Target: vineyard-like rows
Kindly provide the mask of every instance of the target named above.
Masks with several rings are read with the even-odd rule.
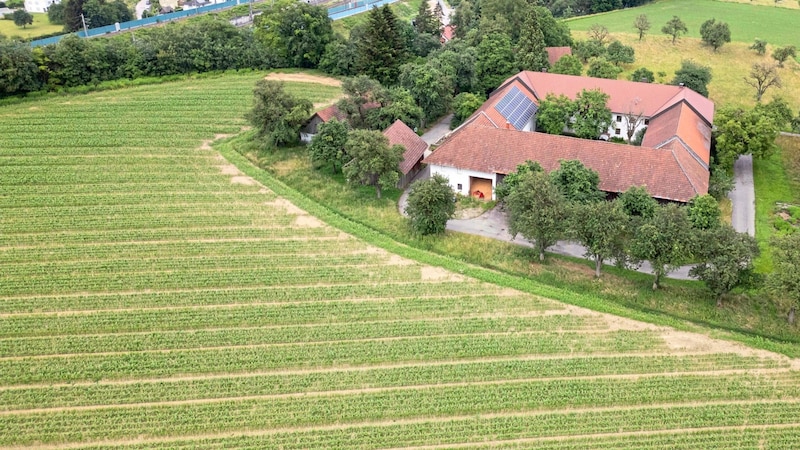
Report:
[[[240,74],[23,103],[0,108],[0,447],[87,448],[236,448],[329,449],[418,447],[583,449],[588,448],[796,448],[800,433],[800,374],[797,363],[784,357],[694,335],[587,311],[408,260],[371,246],[309,216],[233,168],[202,142],[243,129],[257,74]],[[288,89],[321,104],[339,95],[337,88],[289,82]]]

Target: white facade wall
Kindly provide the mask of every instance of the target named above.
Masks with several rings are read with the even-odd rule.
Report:
[[[61,0],[24,0],[24,6],[25,10],[32,13],[45,13],[48,9],[51,4],[57,4],[61,2]]]
[[[470,196],[470,177],[476,177],[492,180],[492,200],[496,199],[495,193],[497,185],[497,179],[496,174],[492,173],[491,174],[469,170],[459,169],[451,167],[434,165],[429,165],[431,176],[435,174],[439,174],[447,178],[451,187],[455,192],[465,196]],[[459,190],[459,184],[461,187]]]
[[[611,123],[608,129],[608,133],[609,137],[619,137],[627,141],[628,137],[627,133],[628,129],[628,119],[626,114],[622,113],[612,113]],[[633,136],[642,129],[648,126],[644,124],[648,117],[643,116],[640,122],[636,128]],[[616,130],[620,130],[619,134],[616,133]]]

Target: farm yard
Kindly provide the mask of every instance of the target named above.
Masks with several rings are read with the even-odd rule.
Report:
[[[212,140],[242,131],[254,82],[263,75],[249,72],[34,101],[0,107],[0,448],[425,448],[794,448],[800,435],[800,365],[787,357],[733,343],[598,313],[482,281],[389,252],[323,222],[250,177],[212,148]],[[339,87],[305,82],[287,82],[288,89],[322,105],[340,95]]]

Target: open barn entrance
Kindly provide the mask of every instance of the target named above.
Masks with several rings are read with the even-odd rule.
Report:
[[[490,179],[475,177],[470,177],[470,195],[471,197],[487,201],[492,200],[492,180]]]

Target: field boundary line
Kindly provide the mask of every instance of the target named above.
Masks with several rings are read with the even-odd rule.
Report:
[[[175,244],[208,243],[213,244],[217,243],[256,242],[263,241],[267,242],[278,241],[289,241],[293,240],[302,241],[348,241],[361,242],[352,236],[346,235],[346,239],[340,236],[314,236],[293,238],[287,237],[278,237],[274,238],[264,237],[240,238],[200,239],[195,239],[177,240],[173,239],[158,241],[153,240],[141,241],[119,241],[99,242],[95,241],[91,242],[68,244],[5,246],[0,248],[0,252],[11,250],[40,249],[63,249],[75,247],[107,247],[120,246],[143,245]],[[363,243],[365,246],[370,244]]]

